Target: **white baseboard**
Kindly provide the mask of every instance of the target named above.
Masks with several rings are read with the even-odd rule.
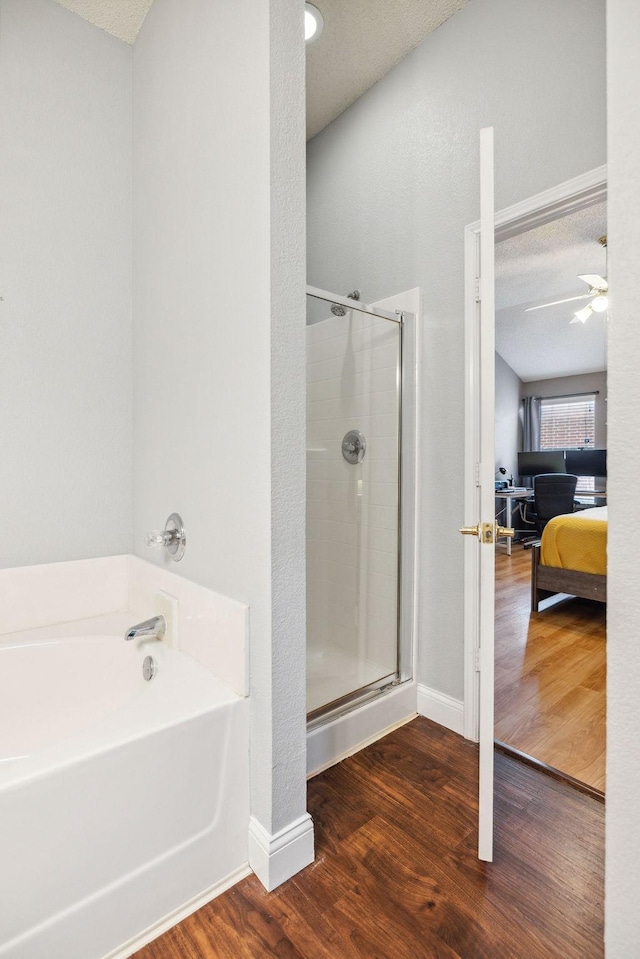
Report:
[[[463,702],[428,687],[422,684],[418,684],[417,701],[417,708],[419,714],[463,736]]]
[[[137,936],[108,954],[104,959],[128,959],[144,947],[174,926],[232,887],[241,880],[251,874],[251,870],[248,864],[235,871],[224,879],[152,925]]]
[[[314,838],[312,817],[307,813],[275,834],[269,834],[254,817],[250,817],[249,832],[249,860],[251,867],[267,890],[271,891],[314,861]]]

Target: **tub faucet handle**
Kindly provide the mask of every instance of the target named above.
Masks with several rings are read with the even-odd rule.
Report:
[[[145,544],[148,548],[159,549],[169,546],[172,542],[176,534],[176,530],[168,530],[160,531],[154,530],[147,533],[145,537]]]
[[[178,561],[183,557],[186,546],[186,534],[183,522],[178,513],[172,513],[167,520],[164,531],[151,531],[146,534],[145,539],[145,543],[148,548],[159,549],[165,548],[174,561]]]

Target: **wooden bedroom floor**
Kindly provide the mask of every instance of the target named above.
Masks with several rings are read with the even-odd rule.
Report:
[[[601,791],[605,790],[606,676],[606,641],[605,606],[594,602],[574,598],[538,614],[530,612],[530,574],[531,552],[515,544],[511,558],[502,550],[496,550],[496,615],[495,734],[497,739]]]
[[[269,895],[252,875],[135,954],[135,959],[430,959],[600,959],[603,955],[603,877],[604,807],[597,800],[504,755],[496,753],[496,824],[495,861],[490,865],[477,860],[477,746],[420,717],[308,782],[308,807],[314,821],[317,861]]]

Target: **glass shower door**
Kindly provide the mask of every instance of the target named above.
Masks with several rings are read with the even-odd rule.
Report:
[[[307,294],[307,710],[310,720],[351,703],[354,699],[398,680],[400,465],[400,387],[402,326],[397,317],[385,319],[359,304],[349,307]]]

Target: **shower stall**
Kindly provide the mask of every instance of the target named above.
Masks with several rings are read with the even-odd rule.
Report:
[[[415,452],[415,314],[401,305],[419,303],[418,290],[369,306],[357,301],[357,292],[346,297],[307,287],[307,707],[309,728],[313,730],[413,680],[413,587]]]

